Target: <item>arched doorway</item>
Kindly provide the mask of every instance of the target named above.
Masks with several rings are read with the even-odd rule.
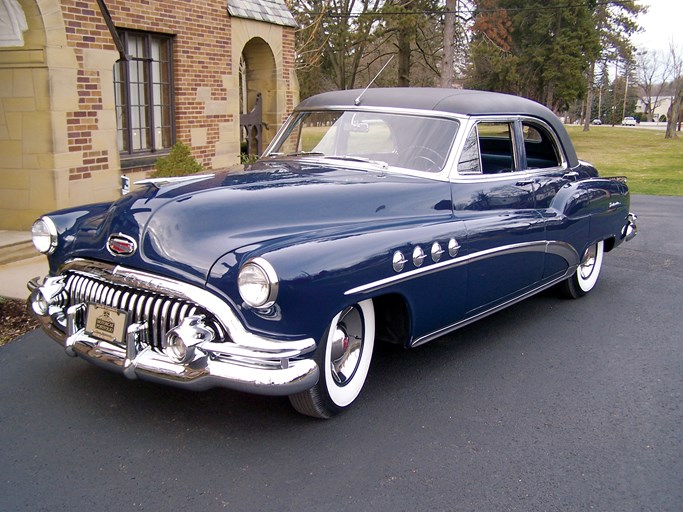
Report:
[[[254,37],[247,42],[241,54],[239,71],[240,117],[240,126],[242,151],[250,155],[260,155],[264,148],[273,138],[278,121],[277,114],[277,77],[275,60],[272,50],[266,41],[259,37]]]

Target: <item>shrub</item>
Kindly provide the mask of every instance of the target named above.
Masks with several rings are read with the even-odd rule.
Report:
[[[179,141],[172,147],[168,156],[159,158],[156,162],[155,166],[156,170],[152,175],[153,178],[164,177],[171,177],[182,176],[199,172],[204,170],[201,164],[197,162],[191,154],[188,146]]]

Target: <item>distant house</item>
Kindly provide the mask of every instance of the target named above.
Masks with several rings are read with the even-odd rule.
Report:
[[[120,195],[121,174],[136,179],[145,176],[159,156],[166,154],[177,140],[189,145],[194,156],[208,171],[239,163],[240,141],[249,138],[252,152],[269,141],[298,100],[298,85],[294,69],[294,19],[281,0],[189,0],[0,0],[0,229],[26,230],[42,212],[85,203],[112,200]],[[243,122],[250,125],[250,136],[240,125],[241,113]]]
[[[640,112],[645,114],[648,109],[647,105],[648,99],[651,104],[652,116],[653,121],[658,121],[663,116],[667,117],[669,108],[673,99],[673,92],[670,86],[666,85],[663,86],[657,85],[654,88],[655,91],[649,99],[645,90],[640,87],[638,89],[638,99],[636,105],[636,112]],[[656,91],[662,91],[657,95]]]

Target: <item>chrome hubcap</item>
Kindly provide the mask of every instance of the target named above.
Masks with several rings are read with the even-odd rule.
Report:
[[[331,341],[332,345],[331,350],[330,366],[333,379],[338,385],[343,386],[347,384],[353,377],[359,365],[363,348],[363,321],[362,316],[358,308],[354,307],[350,307],[342,312],[336,326]]]
[[[597,253],[597,246],[595,245],[589,248],[586,252],[582,261],[580,265],[580,274],[583,279],[588,279],[593,272],[595,266]]]

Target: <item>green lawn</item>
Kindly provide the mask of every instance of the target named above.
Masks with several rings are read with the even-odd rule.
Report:
[[[591,126],[590,132],[583,132],[581,127],[569,125],[568,130],[580,159],[587,161],[595,165],[602,176],[626,175],[631,192],[635,194],[662,195],[672,195],[683,196],[683,133],[676,139],[665,139],[663,131],[646,129],[603,126]]]

